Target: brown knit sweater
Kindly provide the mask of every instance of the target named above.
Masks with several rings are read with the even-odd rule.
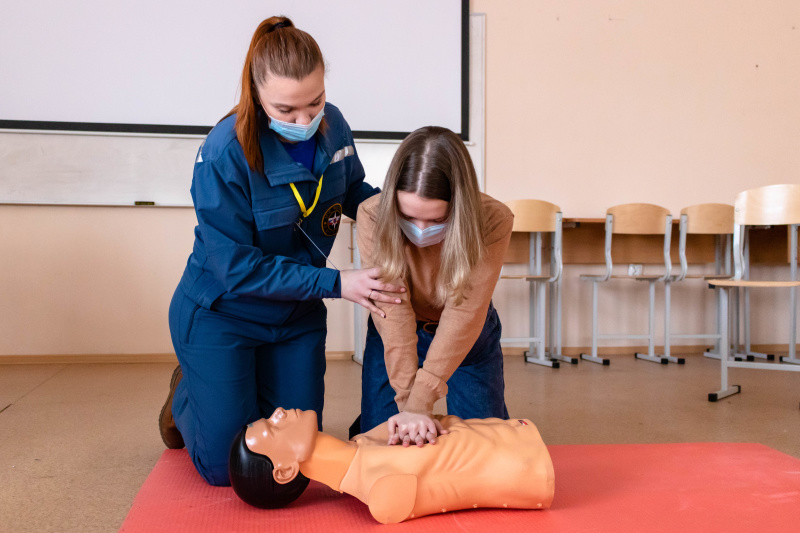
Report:
[[[392,280],[406,287],[408,291],[400,295],[401,304],[375,304],[387,314],[385,319],[372,312],[372,318],[384,344],[384,356],[390,383],[396,393],[395,399],[399,410],[430,415],[435,401],[447,394],[446,382],[462,362],[482,331],[491,297],[497,282],[512,232],[513,214],[505,205],[487,195],[481,194],[481,204],[484,215],[486,254],[482,262],[475,266],[470,276],[470,285],[464,293],[464,300],[456,306],[451,295],[442,308],[435,303],[436,287],[435,283],[441,264],[441,244],[420,248],[406,241],[404,251],[408,269],[407,280]],[[377,266],[373,254],[373,234],[380,195],[376,195],[360,204],[357,217],[358,245],[364,269]],[[418,320],[440,322],[422,368],[418,365],[416,324]]]

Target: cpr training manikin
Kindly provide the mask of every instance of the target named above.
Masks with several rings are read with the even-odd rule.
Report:
[[[234,490],[243,500],[260,507],[278,507],[288,503],[300,495],[310,479],[323,483],[335,490],[351,494],[367,505],[372,516],[382,524],[395,523],[437,513],[476,508],[544,509],[550,507],[554,494],[554,473],[551,458],[535,425],[527,419],[504,420],[496,418],[463,420],[453,416],[437,417],[447,431],[438,437],[436,444],[406,447],[389,444],[387,422],[348,441],[343,441],[317,430],[316,414],[312,411],[286,410],[278,407],[270,418],[251,423],[239,433],[231,451],[230,474]]]

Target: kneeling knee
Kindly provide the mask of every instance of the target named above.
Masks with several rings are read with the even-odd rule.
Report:
[[[200,475],[209,485],[222,487],[231,485],[228,470],[228,464],[223,465],[207,466],[203,464],[199,461],[195,459],[194,463],[197,471]]]
[[[231,484],[228,472],[227,464],[223,466],[211,469],[209,471],[206,475],[203,476],[210,485],[215,486],[230,486]]]

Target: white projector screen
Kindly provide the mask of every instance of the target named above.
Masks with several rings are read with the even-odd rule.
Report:
[[[207,0],[78,0],[70,2],[55,0],[10,0],[3,3],[0,39],[0,129],[173,134],[204,134],[236,104],[244,57],[254,30],[263,19],[273,15],[286,15],[317,40],[328,63],[326,82],[328,101],[339,106],[358,138],[399,139],[420,126],[434,124],[448,127],[466,139],[468,131],[468,0],[333,0],[241,0],[226,2]]]

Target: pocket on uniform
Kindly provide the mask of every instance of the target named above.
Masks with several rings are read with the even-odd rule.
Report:
[[[188,314],[182,337],[183,344],[189,343],[190,336],[195,327],[198,312],[201,308],[200,304],[193,303],[192,308]]]
[[[194,347],[202,350],[211,349],[218,350],[220,354],[225,350],[234,349],[238,346],[247,346],[248,344],[244,337],[238,334],[235,327],[231,327],[231,320],[222,313],[207,309],[199,305],[195,305],[190,314],[183,344],[184,350]]]
[[[256,226],[259,231],[274,229],[293,224],[299,217],[299,208],[295,205],[291,205],[285,207],[255,211],[253,213]]]

